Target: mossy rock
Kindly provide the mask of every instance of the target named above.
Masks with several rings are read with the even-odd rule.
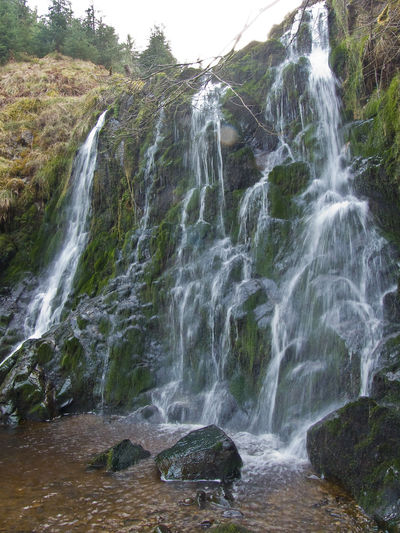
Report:
[[[240,470],[242,466],[242,460],[233,441],[218,427],[212,425],[191,432],[180,440],[172,447],[161,452],[155,459],[156,464],[164,480],[213,480],[230,481],[240,476]]]
[[[145,450],[141,445],[132,443],[129,439],[124,439],[123,441],[101,453],[96,455],[88,464],[88,469],[95,469],[104,468],[108,471],[116,472],[127,468],[137,463],[141,460],[147,458],[151,455],[149,451]]]
[[[360,398],[329,415],[310,428],[307,433],[307,450],[311,463],[317,472],[325,477],[339,482],[351,493],[364,509],[374,517],[380,525],[392,532],[400,532],[400,415],[397,409],[380,406],[371,398]]]
[[[298,30],[296,38],[297,48],[298,53],[303,54],[307,54],[311,53],[312,47],[312,34],[310,26],[307,22],[303,22],[300,26]]]
[[[269,202],[269,213],[271,217],[283,219],[290,219],[295,213],[295,206],[293,203],[293,198],[305,190],[310,180],[310,170],[308,164],[300,161],[286,165],[280,165],[275,167],[270,173],[268,178],[270,184],[268,196]]]

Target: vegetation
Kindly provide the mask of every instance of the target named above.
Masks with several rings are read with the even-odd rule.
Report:
[[[162,65],[175,63],[162,27],[154,26],[149,39],[149,44],[145,51],[139,54],[132,38],[129,34],[125,42],[120,43],[114,28],[104,23],[103,19],[99,17],[92,2],[88,7],[83,18],[74,17],[70,0],[50,0],[47,16],[38,17],[37,12],[28,8],[26,0],[0,0],[0,64],[13,60],[24,60],[28,55],[41,58],[50,53],[54,52],[102,65],[110,71],[135,73],[140,67],[146,71],[154,65]]]
[[[52,198],[56,201],[63,190],[65,179],[69,173],[75,151],[92,123],[99,108],[106,108],[107,98],[105,81],[109,80],[106,70],[91,63],[69,59],[58,54],[24,63],[10,63],[0,68],[0,234],[3,244],[0,259],[3,272],[6,264],[19,250],[27,256],[32,252],[29,235],[37,231],[48,201]]]

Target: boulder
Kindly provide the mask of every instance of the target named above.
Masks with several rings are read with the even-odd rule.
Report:
[[[307,435],[307,450],[312,465],[319,474],[340,483],[351,493],[364,509],[374,517],[380,525],[392,532],[400,532],[400,413],[394,408],[379,405],[371,398],[360,398],[329,415],[309,429]]]
[[[150,452],[146,450],[139,444],[134,444],[128,439],[123,439],[120,443],[93,457],[93,459],[89,462],[88,467],[89,469],[102,468],[106,468],[107,471],[119,471],[127,468],[150,456]]]
[[[172,447],[161,452],[155,459],[157,466],[164,480],[218,480],[225,482],[240,477],[240,470],[242,466],[242,460],[233,441],[219,428],[214,425],[212,425],[191,432],[180,440]]]

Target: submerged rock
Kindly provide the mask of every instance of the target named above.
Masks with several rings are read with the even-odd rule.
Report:
[[[396,409],[381,406],[369,398],[361,398],[357,401],[352,402],[329,415],[309,429],[307,435],[307,449],[310,460],[317,472],[328,478],[339,482],[354,496],[364,509],[374,517],[379,524],[390,531],[400,532],[400,414]]]
[[[172,447],[161,452],[155,459],[157,466],[164,480],[212,480],[229,481],[239,477],[242,464],[242,460],[233,441],[219,428],[213,424],[204,428],[193,431],[181,439]]]
[[[171,533],[171,530],[166,526],[162,524],[160,524],[154,528],[152,533]]]
[[[146,450],[139,444],[134,444],[128,439],[124,439],[118,444],[95,456],[88,464],[88,468],[92,469],[99,468],[106,468],[107,471],[119,471],[125,469],[150,456],[150,452]]]

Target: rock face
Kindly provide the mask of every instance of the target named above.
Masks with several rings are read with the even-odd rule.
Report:
[[[329,479],[339,481],[376,520],[387,529],[394,532],[400,532],[400,413],[395,409],[381,406],[369,398],[361,398],[357,401],[352,402],[329,415],[309,429],[307,436],[307,449],[310,460],[316,471]]]
[[[220,429],[213,424],[204,428],[193,431],[181,439],[172,447],[161,452],[154,458],[164,480],[219,480],[223,482],[232,480],[239,477],[242,464],[242,460],[233,441]]]
[[[128,439],[124,439],[123,441],[101,453],[95,456],[88,464],[88,468],[92,469],[99,468],[106,468],[106,470],[116,472],[125,469],[150,456],[151,454],[140,445],[138,444],[134,444]]]

